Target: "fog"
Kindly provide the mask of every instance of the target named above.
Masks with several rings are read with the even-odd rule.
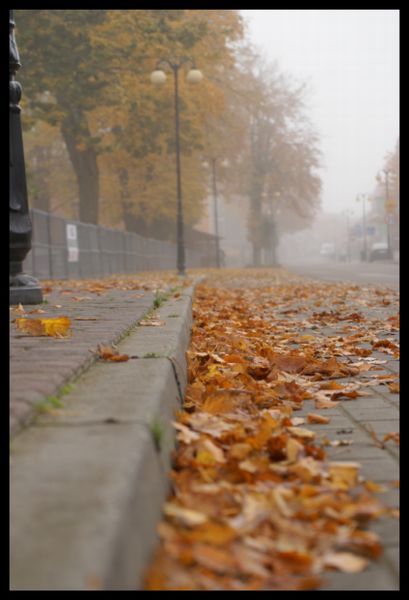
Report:
[[[277,61],[279,69],[300,81],[307,81],[306,112],[320,136],[324,167],[321,173],[323,182],[322,207],[325,212],[339,213],[348,208],[358,215],[361,210],[354,200],[359,193],[371,193],[376,183],[375,176],[383,166],[385,155],[394,150],[399,134],[399,10],[266,10],[241,10],[250,37],[270,61]]]

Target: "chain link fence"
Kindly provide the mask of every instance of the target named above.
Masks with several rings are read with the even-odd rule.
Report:
[[[176,244],[143,237],[135,233],[121,231],[64,218],[36,209],[30,209],[32,223],[32,248],[23,264],[23,271],[40,279],[93,278],[116,273],[134,273],[142,271],[176,269]],[[186,247],[186,266],[190,268],[212,266],[199,249]]]

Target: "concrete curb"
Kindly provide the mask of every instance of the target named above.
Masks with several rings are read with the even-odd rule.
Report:
[[[64,408],[51,415],[44,415],[13,441],[11,460],[11,590],[137,590],[141,588],[144,569],[157,542],[156,528],[169,488],[168,474],[174,442],[173,416],[181,401],[187,382],[185,352],[189,344],[192,319],[193,287],[182,290],[181,295],[164,303],[157,312],[166,323],[163,327],[137,327],[118,345],[119,351],[138,357],[123,363],[96,363],[80,377],[74,388],[64,399]]]

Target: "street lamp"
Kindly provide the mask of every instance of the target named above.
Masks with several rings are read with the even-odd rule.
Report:
[[[23,262],[31,248],[32,226],[29,214],[22,131],[20,115],[21,109],[19,105],[22,89],[20,84],[15,80],[15,76],[20,66],[19,54],[15,40],[13,10],[9,10],[9,85],[10,119],[9,137],[10,145],[10,179],[9,202],[9,222],[10,274],[9,278],[10,294],[9,300],[10,304],[38,304],[42,302],[42,292],[38,281],[34,278],[23,273]]]
[[[221,268],[221,255],[220,251],[219,230],[218,205],[218,192],[217,187],[216,166],[218,158],[216,157],[211,157],[210,161],[212,172],[212,184],[214,204],[214,229],[216,241],[216,264],[217,268]],[[221,162],[222,167],[227,167],[229,163],[227,159],[226,159]],[[207,167],[210,165],[205,161],[201,164],[205,167]]]
[[[153,84],[158,85],[163,85],[166,81],[166,73],[159,67],[163,64],[167,64],[172,70],[174,77],[175,126],[176,165],[177,203],[177,267],[179,276],[185,276],[185,257],[184,234],[183,206],[182,197],[181,172],[180,147],[180,137],[179,132],[180,128],[179,111],[179,82],[178,78],[179,70],[184,63],[193,61],[187,58],[183,58],[178,62],[173,62],[166,59],[162,59],[157,63],[156,68],[151,74],[150,79]],[[204,78],[201,72],[192,63],[192,68],[188,72],[186,79],[188,83],[195,84],[199,83]]]
[[[392,214],[393,209],[395,205],[394,202],[389,199],[389,175],[390,171],[387,169],[382,169],[385,176],[383,182],[381,176],[382,175],[378,174],[377,179],[380,183],[385,183],[385,214],[387,229],[387,239],[388,257],[393,258],[390,229]]]
[[[348,209],[346,209],[343,214],[346,216],[346,220],[347,246],[347,261],[351,263],[351,250],[350,243],[351,239],[350,232],[350,224],[349,217],[352,216],[352,211]]]
[[[366,222],[365,201],[366,197],[367,199],[367,194],[366,194],[360,193],[362,194],[358,194],[356,199],[358,202],[362,200],[363,213],[362,217],[363,237],[363,256],[362,260],[367,261],[367,233]]]

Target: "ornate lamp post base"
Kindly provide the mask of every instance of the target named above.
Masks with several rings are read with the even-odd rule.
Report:
[[[42,291],[38,281],[35,278],[23,273],[19,273],[14,275],[10,275],[10,288],[9,303],[10,305],[19,304],[25,305],[42,303],[43,299]]]

